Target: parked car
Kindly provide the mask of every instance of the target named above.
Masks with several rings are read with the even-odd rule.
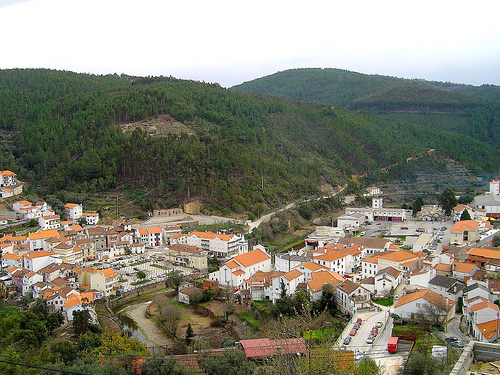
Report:
[[[350,333],[350,336],[355,336],[357,333],[357,329],[355,329],[353,328]]]
[[[357,323],[361,325],[362,323],[362,319],[361,318],[357,318],[356,323]]]
[[[383,325],[382,321],[377,321],[376,323],[376,327],[379,328],[381,328]]]
[[[374,336],[370,335],[367,340],[366,342],[369,344],[372,344],[374,341]]]
[[[456,337],[446,337],[445,340],[447,342],[458,341],[458,338]]]
[[[355,360],[358,361],[360,361],[365,355],[365,351],[359,351],[355,356]]]
[[[464,348],[464,346],[465,346],[463,342],[459,341],[451,341],[450,344],[450,346],[457,348]]]
[[[360,324],[359,323],[355,323],[353,327],[353,328],[357,330],[358,329],[360,328]]]
[[[351,336],[347,336],[343,341],[344,346],[345,345],[348,345],[349,344],[351,340]]]
[[[370,335],[375,336],[377,336],[378,333],[378,329],[377,328],[373,328],[370,333]]]

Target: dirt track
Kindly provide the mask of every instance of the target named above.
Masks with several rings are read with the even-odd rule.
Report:
[[[146,317],[146,310],[148,306],[148,303],[143,303],[131,307],[131,308],[126,311],[126,315],[135,321],[140,328],[140,331],[144,334],[146,341],[153,345],[162,346],[168,345],[169,346],[173,346],[174,342],[166,336],[166,334],[151,320]]]

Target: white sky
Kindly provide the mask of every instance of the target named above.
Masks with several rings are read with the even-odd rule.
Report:
[[[458,0],[384,1],[331,0],[327,1],[262,0],[137,0],[0,0],[0,68],[48,68],[100,74],[162,75],[218,83],[227,87],[287,69],[310,67],[337,68],[366,73],[480,85],[484,83],[500,85],[500,0],[488,0],[475,2]]]

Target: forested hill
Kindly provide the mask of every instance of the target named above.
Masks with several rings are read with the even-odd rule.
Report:
[[[342,185],[354,175],[368,174],[378,179],[380,168],[397,163],[401,166],[392,171],[404,174],[407,157],[425,155],[429,147],[480,170],[493,170],[498,159],[497,149],[477,140],[431,127],[399,123],[364,113],[358,113],[321,104],[310,104],[269,97],[251,96],[223,89],[219,85],[180,80],[170,77],[99,76],[38,69],[0,70],[0,131],[3,139],[0,157],[1,168],[16,171],[20,179],[30,182],[43,193],[67,190],[78,192],[97,192],[132,186],[146,190],[149,198],[143,202],[143,209],[175,206],[188,199],[199,198],[208,205],[236,212],[248,212],[266,207],[275,207],[300,197],[317,193],[321,184]]]
[[[360,110],[382,115],[397,121],[409,122],[426,125],[470,136],[481,141],[487,142],[496,147],[500,146],[500,135],[497,130],[500,126],[500,87],[491,85],[476,86],[424,81],[425,80],[405,80],[400,78],[363,74],[335,69],[297,69],[281,72],[235,86],[231,89],[238,92],[262,94],[309,102],[330,104],[354,110]]]

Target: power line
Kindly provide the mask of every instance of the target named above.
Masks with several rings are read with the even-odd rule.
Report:
[[[68,370],[51,368],[47,367],[32,365],[23,363],[11,362],[13,361],[0,360],[0,363],[4,363],[19,366],[38,369],[43,370],[54,372],[57,372],[65,374],[84,375],[91,375],[91,374],[79,372]]]

